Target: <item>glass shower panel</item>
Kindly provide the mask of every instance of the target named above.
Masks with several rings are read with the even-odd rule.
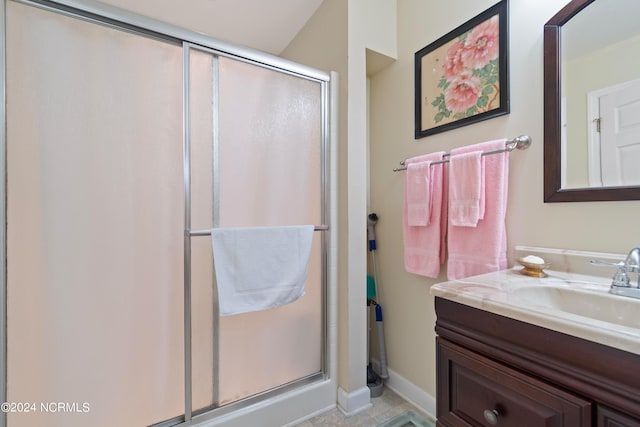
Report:
[[[322,145],[321,86],[318,82],[221,56],[219,60],[219,223],[220,227],[271,226],[308,224],[319,225],[322,220],[322,180],[321,169]],[[305,295],[294,303],[274,309],[220,318],[219,331],[219,396],[221,405],[232,402],[322,371],[322,285],[321,232],[315,232]]]
[[[47,426],[51,427],[148,425],[184,414],[183,279],[182,87],[182,48],[175,45],[8,1],[7,20],[7,192],[7,299],[8,303],[7,350],[8,401],[62,403],[29,413],[9,413],[9,427]]]

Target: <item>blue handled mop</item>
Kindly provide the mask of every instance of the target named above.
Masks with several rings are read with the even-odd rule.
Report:
[[[380,283],[377,274],[377,268],[375,252],[377,248],[375,234],[375,226],[378,220],[377,214],[371,212],[368,216],[367,225],[368,223],[368,228],[369,250],[371,254],[372,267],[373,271],[375,295],[377,296],[377,302],[374,301],[375,305],[378,343],[378,349],[380,361],[379,376],[382,380],[388,379],[388,374],[386,356],[383,321],[382,308],[380,302],[380,296],[377,291],[377,287]]]
[[[372,390],[372,398],[373,396],[373,391],[377,385],[381,384],[379,377],[373,368],[371,361],[370,348],[371,323],[370,321],[371,307],[376,305],[375,301],[376,297],[375,281],[373,277],[367,274],[367,327],[368,331],[367,340],[367,355],[368,359],[367,374],[367,384]]]

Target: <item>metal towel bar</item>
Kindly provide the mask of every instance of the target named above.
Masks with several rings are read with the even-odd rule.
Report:
[[[211,235],[211,229],[206,229],[202,230],[187,230],[190,236],[207,236]],[[325,231],[329,229],[329,225],[318,225],[314,226],[314,231]]]
[[[531,144],[531,138],[527,135],[521,135],[511,140],[507,140],[505,143],[505,147],[506,148],[483,152],[482,155],[487,155],[513,151],[515,149],[527,149]],[[393,169],[394,172],[402,171],[407,169],[405,165],[405,161],[401,161],[400,163],[403,167]],[[435,161],[431,162],[431,165],[441,164],[450,162],[446,159],[444,160]],[[450,156],[450,153],[445,153],[444,156]]]

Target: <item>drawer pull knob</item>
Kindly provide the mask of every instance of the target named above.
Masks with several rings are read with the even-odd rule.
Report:
[[[497,425],[498,421],[498,416],[499,414],[497,410],[491,410],[487,409],[483,411],[484,419],[491,425]]]

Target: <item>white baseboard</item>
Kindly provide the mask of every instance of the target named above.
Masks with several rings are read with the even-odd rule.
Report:
[[[421,410],[432,420],[436,420],[436,398],[397,373],[389,368],[388,371],[389,378],[385,380],[384,385],[409,402]],[[379,373],[379,363],[376,359],[371,361],[375,371]]]
[[[369,387],[365,386],[363,387],[348,393],[339,387],[337,393],[337,401],[338,407],[345,415],[350,416],[356,414],[369,408],[372,406],[370,398],[370,392]]]

